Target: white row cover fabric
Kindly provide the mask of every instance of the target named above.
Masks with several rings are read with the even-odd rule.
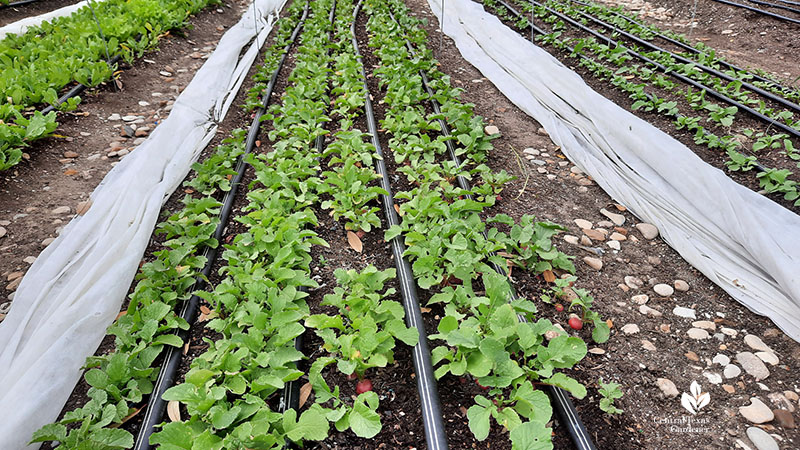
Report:
[[[0,40],[9,34],[22,34],[30,27],[37,26],[46,21],[59,17],[67,16],[88,4],[90,0],[83,0],[79,2],[35,17],[29,17],[7,25],[0,28]],[[92,0],[92,5],[104,2],[107,0]]]
[[[768,317],[789,336],[800,342],[800,217],[770,200],[736,183],[721,171],[707,164],[681,143],[592,90],[580,77],[549,54],[504,25],[480,5],[469,0],[445,0],[443,31],[455,41],[463,57],[477,68],[510,100],[541,124],[568,158],[592,177],[612,197],[641,219],[657,226],[662,237],[691,264],[753,312]],[[439,0],[427,0],[436,17],[441,18],[443,9]]]
[[[11,450],[40,447],[26,445],[35,430],[56,419],[81,375],[81,365],[97,348],[118,312],[157,222],[162,205],[184,178],[193,163],[215,134],[219,123],[225,116],[272,26],[285,0],[255,0],[238,23],[223,35],[217,48],[176,101],[170,115],[144,143],[112,169],[91,195],[92,204],[86,215],[74,217],[56,241],[44,250],[22,280],[8,315],[0,325],[0,449]]]

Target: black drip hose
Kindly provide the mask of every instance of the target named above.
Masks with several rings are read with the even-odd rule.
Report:
[[[279,411],[282,413],[290,409],[299,410],[300,406],[299,402],[300,396],[300,390],[301,386],[299,380],[292,380],[284,386],[284,390],[280,400]],[[315,140],[315,148],[318,154],[322,155],[324,148],[324,136],[320,135]],[[303,334],[294,339],[295,349],[302,353]],[[329,20],[333,29],[336,6],[336,0],[333,0],[332,7],[329,16]],[[299,289],[303,292],[308,292],[308,288],[302,285]],[[287,443],[283,448],[293,448],[293,444]],[[332,51],[329,48],[328,55]]]
[[[791,18],[767,11],[749,6],[733,2],[726,0],[713,0],[713,1],[731,6],[745,9],[761,14],[775,18],[781,20],[793,23],[800,24],[800,20],[795,19]]]
[[[546,389],[561,421],[565,425],[574,444],[578,450],[596,450],[591,437],[579,417],[577,410],[567,394],[561,389],[555,386],[547,385]],[[441,110],[439,102],[435,99],[433,90],[430,86],[427,74],[423,71],[419,71],[423,86],[427,93],[435,115],[441,116]],[[446,139],[445,142],[450,158],[459,169],[463,165],[456,152],[452,139]],[[439,117],[438,121],[442,135],[446,138],[452,136],[445,118]],[[457,181],[462,190],[471,191],[470,182],[464,177],[458,174]],[[489,262],[498,274],[508,276],[507,272],[495,262]],[[509,282],[510,291],[509,302],[517,300],[516,294],[513,285]],[[415,52],[411,44],[406,39],[406,46],[411,56],[414,56]],[[469,193],[464,195],[468,200],[473,200],[473,196]],[[484,238],[488,239],[488,233],[483,229],[482,234]],[[520,321],[526,322],[525,317],[519,316]],[[397,22],[391,10],[389,15]],[[490,252],[489,257],[494,256],[495,252]]]
[[[796,90],[792,88],[784,86],[774,81],[754,73],[749,72],[748,70],[723,60],[717,58],[716,63],[730,70],[744,73],[752,77],[754,80],[769,84],[776,88],[785,92],[795,92]],[[671,43],[695,54],[701,54],[705,56],[709,55],[691,45],[672,38],[660,32],[654,32],[659,38]],[[615,15],[633,24],[652,31],[649,25],[645,24],[617,11],[608,11]],[[587,7],[593,6],[592,4],[579,0],[569,0],[572,2]]]
[[[522,15],[517,11],[510,5],[503,0],[496,0],[504,7],[517,17]],[[537,27],[532,23],[529,22],[532,30],[541,35],[547,34],[545,31]],[[756,169],[762,172],[766,172],[770,170],[769,169],[757,162],[753,165]],[[581,53],[577,53],[577,55],[580,59],[585,60],[589,62],[594,62],[589,58]],[[570,52],[574,53],[574,49],[568,46],[567,47]],[[652,95],[645,93],[647,95],[648,99],[652,101]],[[676,114],[671,116],[678,118],[678,115]]]
[[[62,96],[58,99],[55,105],[50,105],[42,109],[41,113],[44,115],[56,110],[54,109],[64,103],[69,99],[82,93],[86,88],[86,86],[82,84],[77,84]],[[121,60],[121,55],[116,55],[108,61],[108,65],[110,66],[115,64]]]
[[[759,0],[747,0],[749,2],[768,7],[776,8],[786,10],[795,13],[800,14],[800,10],[787,6],[780,4],[771,3]]]
[[[626,48],[626,53],[652,65],[658,70],[698,89],[704,91],[711,96],[717,99],[735,106],[740,110],[743,110],[753,116],[770,125],[780,129],[796,137],[800,138],[800,131],[797,130],[781,122],[779,122],[721,93],[685,76],[676,73],[670,70],[663,65],[637,52]],[[613,39],[609,38],[561,13],[550,8],[534,0],[526,0],[533,5],[542,7],[552,14],[572,25],[611,45],[619,46],[623,48],[625,47]]]
[[[391,240],[391,246],[396,265],[407,325],[417,329],[419,336],[419,342],[413,349],[413,356],[426,440],[428,450],[445,450],[449,448],[443,422],[436,381],[433,372],[429,347],[419,304],[416,285],[409,262],[403,256],[405,246],[399,235]],[[381,195],[384,212],[388,226],[399,225],[399,220],[394,205],[390,179],[383,159],[383,155],[369,91],[366,72],[356,36],[356,24],[361,5],[359,0],[353,14],[353,22],[351,26],[352,42],[357,59],[361,65],[361,71],[365,91],[365,113],[369,132],[378,157],[376,161],[376,170],[381,177],[381,186],[387,193]]]
[[[307,17],[309,5],[307,1],[302,17],[295,28],[280,60],[269,82],[263,98],[262,106],[257,110],[247,135],[244,153],[238,157],[236,168],[236,174],[231,182],[231,188],[225,195],[219,217],[220,219],[214,234],[214,239],[220,242],[228,221],[238,189],[244,175],[246,166],[245,157],[255,146],[255,142],[259,132],[261,118],[269,104],[280,71],[297,36]],[[145,415],[134,445],[133,450],[149,450],[151,446],[149,440],[155,426],[161,422],[166,404],[162,397],[165,391],[174,384],[183,349],[169,346],[145,411]],[[219,246],[212,248],[207,247],[204,253],[206,263],[201,273],[196,279],[194,289],[198,289],[209,276],[217,256]],[[200,298],[195,294],[184,304],[180,315],[191,326],[195,321]],[[181,330],[177,333],[185,343],[188,336],[188,331]],[[296,339],[295,345],[299,345]]]
[[[676,60],[686,64],[692,64],[697,67],[710,74],[729,82],[740,81],[745,88],[797,112],[800,112],[800,105],[770,92],[764,90],[745,81],[737,79],[717,70],[669,51],[618,28],[617,27],[589,14],[579,11],[578,13],[583,17],[593,22],[617,33],[633,41],[654,51],[664,53],[669,55]]]

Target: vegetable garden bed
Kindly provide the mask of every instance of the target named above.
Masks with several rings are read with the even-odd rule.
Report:
[[[75,449],[88,439],[103,448],[213,449],[218,448],[282,448],[290,442],[310,448],[438,448],[435,422],[420,419],[439,407],[450,448],[570,448],[572,444],[546,393],[558,386],[572,394],[597,448],[650,448],[653,441],[681,448],[681,436],[665,432],[653,418],[681,411],[652,384],[655,376],[677,377],[704,380],[689,354],[677,320],[630,310],[623,274],[650,275],[645,290],[659,277],[686,278],[693,288],[681,301],[713,313],[714,323],[769,334],[769,343],[785,360],[774,369],[769,386],[796,389],[791,370],[798,365],[796,344],[778,339],[765,320],[754,318],[683,263],[663,242],[646,240],[635,232],[622,205],[615,209],[629,221],[616,231],[630,237],[623,249],[607,250],[602,277],[558,249],[597,252],[596,248],[561,242],[560,233],[574,229],[572,218],[615,206],[587,179],[569,166],[536,127],[464,62],[446,40],[441,48],[431,22],[420,22],[413,16],[427,13],[427,4],[393,1],[313,0],[295,46],[285,47],[307,3],[296,0],[287,5],[260,68],[251,74],[255,84],[239,117],[257,107],[284,48],[289,48],[285,67],[273,79],[275,88],[261,125],[256,114],[250,136],[253,143],[228,224],[222,223],[218,240],[213,238],[222,202],[236,176],[232,168],[245,147],[248,130],[239,130],[202,161],[170,201],[127,303],[62,414],[61,422],[37,431],[37,439]],[[142,423],[160,366],[169,347],[182,355],[175,383],[164,395],[163,422],[150,437]],[[711,414],[715,435],[701,435],[692,441],[711,447],[732,423],[727,407]],[[660,353],[642,352],[637,339],[616,331],[624,323],[638,322]],[[545,171],[539,176],[516,151],[530,145],[542,147]],[[419,399],[429,386],[419,371],[434,370],[439,392],[433,405]],[[201,298],[195,324],[179,318],[180,308],[195,293]],[[195,283],[205,264],[204,246],[220,248],[207,281]],[[418,292],[423,330],[413,328],[413,291]],[[697,342],[704,357],[724,349],[713,341]],[[419,356],[420,333],[429,346],[433,367]],[[442,111],[436,114],[419,72],[423,72]],[[398,250],[413,270],[413,281],[405,280]],[[372,103],[377,127],[372,131],[364,99]],[[713,399],[727,395],[712,385]],[[491,132],[486,123],[500,126],[502,134]],[[790,443],[798,437],[789,430],[785,435]],[[399,225],[381,215],[381,206]],[[748,392],[742,382],[737,398]]]

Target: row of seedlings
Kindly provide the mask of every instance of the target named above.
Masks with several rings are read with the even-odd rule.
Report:
[[[405,176],[410,187],[395,197],[406,200],[399,208],[403,223],[386,232],[386,240],[402,235],[419,284],[431,293],[429,305],[443,305],[443,315],[437,325],[438,333],[428,337],[441,344],[432,351],[437,377],[470,375],[485,391],[467,411],[470,428],[479,441],[488,438],[493,421],[511,431],[508,435],[515,449],[536,442],[549,446],[551,430],[546,426],[553,414],[548,397],[538,386],[552,385],[564,388],[580,399],[586,395],[585,386],[557,370],[572,367],[586,355],[586,345],[580,337],[569,336],[546,319],[535,320],[536,304],[524,298],[508,303],[512,290],[505,275],[497,274],[488,264],[517,267],[538,274],[556,271],[575,272],[569,257],[555,249],[550,239],[563,228],[525,216],[517,225],[506,214],[489,217],[487,221],[507,227],[508,233],[486,226],[481,216],[493,205],[508,176],[504,173],[492,173],[484,163],[491,145],[480,118],[458,100],[458,91],[449,86],[449,80],[436,70],[425,44],[427,38],[400,2],[389,2],[408,25],[405,34],[390,17],[387,3],[367,1],[369,42],[380,63],[373,73],[378,78],[387,112],[382,122],[395,161],[403,165],[397,170]],[[436,117],[425,109],[426,95],[421,86],[420,69],[428,74],[443,115],[459,145],[458,154],[464,161],[460,168],[443,158],[446,148]],[[577,290],[571,306],[593,324],[596,341],[607,340],[609,328],[590,308],[592,298],[584,291]],[[453,183],[459,174],[476,182],[472,191],[465,191]],[[575,279],[560,279],[553,291],[563,296],[565,287]],[[405,46],[406,36],[418,48],[413,58]]]
[[[331,441],[339,444],[364,445],[418,443],[420,438],[407,428],[407,420],[415,421],[407,405],[381,407],[381,399],[412,396],[414,392],[406,384],[393,383],[391,388],[381,384],[373,386],[372,378],[381,383],[400,377],[407,377],[408,365],[398,368],[395,358],[399,343],[413,348],[419,341],[418,331],[404,324],[405,308],[395,299],[396,270],[391,268],[380,270],[370,262],[361,269],[338,267],[333,272],[335,287],[315,292],[310,303],[312,314],[304,323],[314,334],[307,349],[317,355],[311,361],[307,386],[314,391],[309,400],[328,411],[328,418],[339,432],[350,429],[355,438],[341,434],[331,436]],[[375,183],[380,177],[372,167],[379,158],[368,134],[356,127],[363,124],[366,93],[361,77],[362,66],[351,44],[354,7],[352,1],[337,1],[330,49],[332,53],[328,122],[332,129],[321,156],[322,174],[319,188],[321,214],[328,216],[320,225],[344,230],[351,245],[357,250],[385,254],[388,250],[382,241],[366,238],[381,224],[375,204],[379,197],[388,193]],[[361,267],[363,262],[332,257],[329,261],[317,260],[316,270],[336,263]],[[405,437],[384,433],[384,417],[391,417],[392,429],[407,429]],[[387,266],[392,259],[386,258],[375,262]]]
[[[783,85],[779,82],[769,77],[763,70],[742,68],[725,60],[712,48],[700,41],[693,43],[683,35],[674,32],[670,30],[662,30],[655,26],[649,25],[638,20],[632,14],[628,13],[621,7],[611,8],[601,4],[584,2],[580,0],[570,0],[574,5],[579,5],[581,10],[643,40],[653,43],[658,39],[667,49],[671,48],[673,53],[680,53],[682,57],[688,58],[698,63],[723,72],[729,76],[742,81],[746,81],[760,88],[782,96],[789,100],[796,102],[800,101],[800,91],[795,88]]]
[[[209,343],[209,351],[195,359],[184,383],[168,390],[164,398],[185,405],[189,420],[169,423],[150,440],[155,444],[170,445],[178,433],[183,440],[180,445],[199,440],[209,447],[282,448],[286,443],[326,439],[334,426],[337,431],[351,430],[357,437],[372,438],[381,431],[380,400],[367,379],[359,381],[355,397],[344,396],[338,385],[332,390],[328,381],[338,375],[363,377],[369,369],[392,363],[395,338],[413,346],[417,333],[403,324],[403,308],[390,298],[394,291],[383,286],[395,276],[392,270],[380,271],[370,265],[362,270],[336,270],[337,286],[320,304],[310,305],[302,288],[318,289],[317,283],[309,277],[312,246],[328,246],[312,228],[318,224],[313,209],[324,195],[322,207],[343,220],[350,231],[367,231],[377,224],[371,205],[379,191],[368,186],[376,174],[363,167],[372,156],[361,132],[351,128],[354,113],[359,107],[357,86],[345,75],[354,73],[354,57],[343,50],[352,3],[323,0],[312,3],[312,16],[307,24],[282,104],[271,109],[273,151],[250,162],[256,167],[256,180],[265,187],[250,192],[250,213],[240,220],[249,229],[238,235],[223,256],[228,264],[222,271],[228,276],[207,297],[218,317],[209,322],[208,328],[222,336]],[[307,373],[298,368],[303,356],[293,341],[308,328],[313,330],[323,343],[310,359]],[[280,405],[279,392],[286,383],[307,378],[308,389],[296,405]],[[330,170],[320,173],[320,157],[313,144],[328,133],[322,126],[336,118],[341,126],[330,138],[324,156]],[[328,37],[333,17],[334,39]],[[351,165],[348,161],[360,161],[362,165]]]
[[[213,4],[218,4],[219,0],[109,0],[89,8],[83,8],[70,16],[57,18],[34,27],[19,35],[9,34],[0,41],[0,172],[18,164],[24,157],[23,149],[34,141],[51,135],[58,126],[54,109],[61,111],[73,111],[81,101],[78,96],[60,102],[59,91],[74,82],[91,88],[111,79],[118,67],[116,62],[122,59],[129,63],[157,45],[161,37],[171,31],[187,26],[189,16]],[[34,107],[41,104],[51,105],[44,111],[36,111]]]
[[[559,16],[541,7],[534,7],[525,0],[515,2],[524,11],[531,12],[552,27],[549,33],[530,23],[526,15],[519,12],[503,0],[484,0],[484,4],[493,9],[499,17],[513,24],[522,32],[530,28],[537,32],[539,42],[552,46],[573,58],[578,58],[579,64],[600,79],[607,80],[616,88],[628,94],[632,101],[631,110],[665,116],[679,131],[684,129],[690,133],[695,144],[722,151],[726,158],[723,163],[731,172],[745,172],[757,169],[757,184],[768,193],[775,193],[798,206],[800,195],[797,183],[789,178],[792,172],[787,166],[790,160],[800,160],[788,133],[770,133],[771,124],[760,132],[752,128],[734,129],[732,125],[739,108],[747,108],[771,121],[787,120],[781,123],[785,130],[798,133],[791,111],[785,110],[778,113],[759,102],[758,111],[736,102],[739,106],[727,106],[707,99],[706,94],[714,90],[677,72],[681,71],[700,72],[689,63],[669,73],[678,79],[702,87],[696,90],[673,81],[654,67],[666,68],[664,56],[650,55],[658,60],[643,56],[653,64],[633,64],[632,51],[620,44],[609,45],[609,39],[599,34],[584,38],[569,38],[564,36],[565,22],[582,27],[579,22],[564,16]],[[765,168],[754,154],[761,150],[770,150],[788,155],[788,159],[769,154],[764,155],[782,168]],[[736,80],[722,87],[722,97],[738,97],[742,83]],[[691,112],[685,112],[686,108],[706,116],[693,116]],[[758,123],[750,119],[745,119],[758,128]]]
[[[85,398],[76,391],[72,396],[83,402],[81,407],[65,411],[58,422],[44,426],[33,435],[32,442],[54,442],[60,448],[81,448],[87,444],[102,445],[106,448],[131,448],[134,444],[133,434],[142,411],[148,403],[159,374],[159,367],[170,347],[186,349],[189,344],[178,335],[189,328],[189,323],[179,315],[179,311],[190,298],[212,262],[207,259],[208,250],[216,248],[221,244],[214,236],[227,225],[220,222],[219,215],[230,192],[233,186],[231,180],[239,176],[237,160],[244,154],[247,130],[232,131],[232,137],[226,140],[204,162],[193,164],[194,175],[184,183],[183,208],[158,225],[155,234],[163,239],[163,249],[153,252],[153,260],[142,265],[127,307],[107,331],[114,339],[114,347],[109,353],[87,358],[84,380],[89,387]],[[266,66],[276,68],[282,51],[298,22],[303,8],[298,1],[299,8],[295,7],[279,22],[275,39],[278,49],[270,48],[265,61]]]

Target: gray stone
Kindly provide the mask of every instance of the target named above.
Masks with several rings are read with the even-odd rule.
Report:
[[[648,302],[649,298],[648,295],[644,294],[639,294],[641,295],[636,295],[631,297],[631,301],[636,304],[640,305],[644,305]]]
[[[712,363],[717,364],[724,366],[728,365],[730,362],[730,358],[727,356],[723,354],[718,354],[713,357],[712,362]]]
[[[625,284],[632,289],[637,289],[641,288],[644,284],[643,280],[637,277],[633,276],[625,276],[624,279]]]
[[[720,331],[725,335],[727,336],[734,337],[734,338],[738,335],[738,331],[737,330],[725,327],[721,327]]]
[[[749,427],[746,432],[748,438],[755,446],[757,450],[781,450],[775,440],[770,434],[758,427]]]
[[[661,283],[663,284],[656,284],[653,288],[654,291],[659,295],[663,297],[668,297],[674,294],[674,290],[671,286]]]
[[[696,321],[691,324],[695,327],[713,331],[716,329],[716,325],[713,322],[705,320],[700,320],[702,321]]]
[[[653,225],[648,223],[638,223],[635,227],[646,239],[651,240],[657,237],[659,233],[657,228]]]
[[[534,165],[542,166],[546,165],[546,162],[542,160],[534,159],[530,161],[532,162],[530,163],[536,164]]]
[[[51,211],[51,214],[56,215],[60,215],[69,213],[72,209],[68,206],[60,206],[62,207],[58,207]]]
[[[637,324],[628,324],[624,325],[621,329],[625,334],[634,334],[639,332],[640,330]]]
[[[728,364],[724,369],[723,374],[727,380],[728,379],[729,379],[738,377],[741,373],[741,369],[737,366],[733,364]]]
[[[676,386],[671,380],[664,378],[659,378],[655,381],[657,385],[664,395],[668,397],[676,397],[680,394]]]
[[[612,221],[615,225],[620,226],[624,224],[626,219],[624,215],[613,213],[605,209],[600,209],[600,213]]]
[[[612,249],[617,251],[621,250],[621,246],[620,242],[615,240],[612,240],[607,242],[608,247],[612,248]]]
[[[107,120],[112,121],[117,121],[121,120],[121,118],[120,114],[114,113],[115,114],[111,114],[107,119]]]
[[[690,339],[701,340],[707,339],[710,337],[708,332],[705,330],[698,328],[692,328],[687,331],[687,334]]]
[[[135,115],[128,115],[122,117],[122,120],[126,122],[132,122],[138,119],[139,117]]]
[[[485,127],[485,133],[488,135],[492,135],[499,134],[500,132],[499,128],[493,125],[489,125]]]
[[[779,363],[779,359],[778,358],[774,353],[761,351],[762,352],[756,352],[755,355],[764,362],[774,366],[778,364]]]
[[[649,351],[655,351],[657,350],[655,346],[651,341],[644,339],[642,341],[641,339],[642,348]]]
[[[646,305],[642,305],[638,308],[640,313],[654,317],[660,317],[664,314],[663,313],[657,310]]]
[[[593,257],[588,257],[588,256],[583,258],[583,261],[592,268],[598,271],[602,269],[603,263],[601,259]]]
[[[762,361],[752,353],[748,352],[741,352],[736,355],[736,359],[745,371],[752,376],[758,381],[765,379],[770,375],[769,371]]]
[[[7,233],[7,229],[1,226],[0,227],[0,238],[4,237]]]
[[[682,307],[678,306],[673,309],[673,314],[677,315],[677,316],[685,318],[696,319],[695,310],[690,308]]]
[[[757,424],[764,423],[774,420],[774,415],[772,410],[759,399],[752,396],[750,405],[741,407],[739,409],[740,414],[749,421]]]
[[[744,342],[751,348],[755,350],[769,352],[773,352],[771,348],[764,343],[759,337],[751,334],[749,334],[744,337]]]

